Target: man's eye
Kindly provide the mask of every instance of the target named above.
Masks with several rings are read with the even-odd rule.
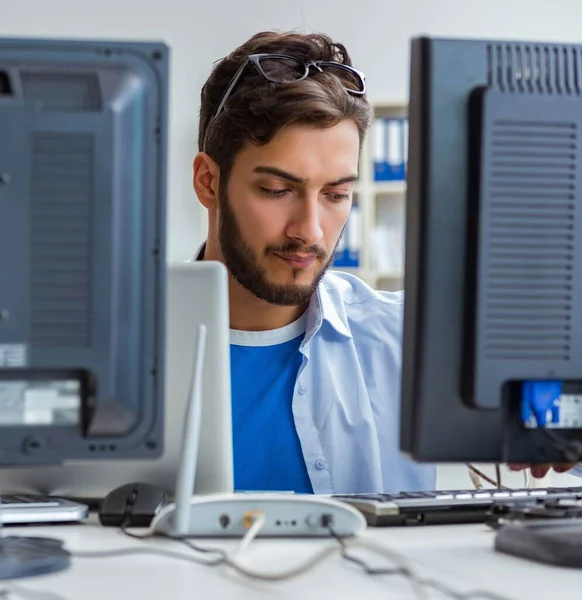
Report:
[[[329,198],[335,202],[339,202],[344,201],[349,199],[349,194],[331,193],[328,194]]]
[[[261,191],[266,195],[270,197],[281,197],[288,193],[290,191],[287,189],[271,189],[263,187],[261,187]]]

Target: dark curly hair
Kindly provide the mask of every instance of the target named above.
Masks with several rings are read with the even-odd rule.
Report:
[[[305,61],[333,61],[352,66],[350,57],[344,45],[332,41],[326,34],[263,32],[255,35],[217,64],[202,89],[198,141],[200,151],[205,151],[220,166],[222,182],[227,182],[235,157],[247,140],[259,145],[268,144],[283,127],[296,124],[310,125],[320,128],[331,127],[346,119],[352,119],[358,127],[361,145],[371,122],[371,108],[365,97],[353,95],[346,92],[339,77],[325,70],[321,72],[312,69],[307,79],[282,85],[266,82],[253,67],[248,66],[217,119],[211,122],[227,86],[238,69],[249,54],[268,53],[287,54]]]

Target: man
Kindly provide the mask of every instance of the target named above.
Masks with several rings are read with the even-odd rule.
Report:
[[[350,212],[362,144],[371,120],[371,109],[365,97],[364,76],[353,68],[346,49],[325,36],[266,32],[255,35],[218,64],[202,89],[198,154],[194,161],[194,189],[209,215],[208,237],[197,258],[224,262],[229,271],[235,484],[237,490],[292,490],[296,492],[344,493],[435,489],[436,477],[434,466],[415,464],[401,456],[398,448],[402,310],[404,297],[399,293],[377,292],[352,275],[327,271]]]

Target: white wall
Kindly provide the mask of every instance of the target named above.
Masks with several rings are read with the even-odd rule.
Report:
[[[48,36],[164,40],[172,47],[169,178],[168,256],[171,261],[187,259],[203,238],[205,226],[205,218],[192,191],[190,165],[195,152],[200,89],[210,70],[212,63],[256,32],[265,29],[323,30],[347,46],[358,68],[366,72],[371,100],[402,100],[407,98],[408,74],[408,41],[411,36],[423,34],[463,37],[467,36],[558,41],[581,41],[582,2],[578,0],[461,0],[248,0],[221,0],[209,2],[198,0],[42,0],[0,0],[0,36]],[[459,488],[471,486],[464,467],[446,466],[439,471],[439,488]],[[505,474],[507,484],[520,485],[521,475]]]
[[[195,153],[199,91],[213,63],[260,29],[280,29],[322,30],[346,44],[358,67],[367,73],[371,99],[401,100],[407,98],[408,41],[411,36],[425,33],[433,35],[544,39],[552,41],[581,41],[582,2],[578,0],[476,0],[299,0],[221,0],[206,2],[199,0],[50,0],[0,0],[0,35],[149,39],[162,39],[170,44],[173,50],[170,122],[168,252],[171,261],[188,258],[203,237],[205,218],[191,189],[190,163]]]

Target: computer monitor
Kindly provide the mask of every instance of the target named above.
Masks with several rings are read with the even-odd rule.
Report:
[[[570,414],[549,421],[562,440],[582,440],[581,420],[582,342],[582,156],[580,149],[582,126],[582,46],[538,43],[421,38],[411,41],[409,163],[406,212],[406,257],[402,384],[401,451],[419,461],[442,462],[565,462],[565,456],[544,428],[524,424],[524,386],[533,381],[561,382]]]
[[[186,263],[171,263],[167,265],[165,330],[166,334],[165,359],[164,451],[162,456],[154,460],[130,459],[110,461],[76,460],[55,466],[47,466],[0,469],[0,489],[3,493],[30,494],[43,494],[81,500],[90,504],[97,503],[117,487],[134,482],[149,483],[163,489],[169,496],[173,496],[181,463],[184,443],[184,424],[191,400],[190,392],[193,385],[196,345],[199,326],[205,325],[207,332],[202,371],[202,403],[199,435],[194,435],[199,441],[196,453],[195,480],[191,492],[198,494],[228,493],[234,491],[230,371],[228,279],[226,268],[219,262],[203,260]]]
[[[11,39],[0,39],[0,300],[0,465],[36,466],[77,459],[154,458],[163,452],[165,236],[169,50],[164,43]]]

